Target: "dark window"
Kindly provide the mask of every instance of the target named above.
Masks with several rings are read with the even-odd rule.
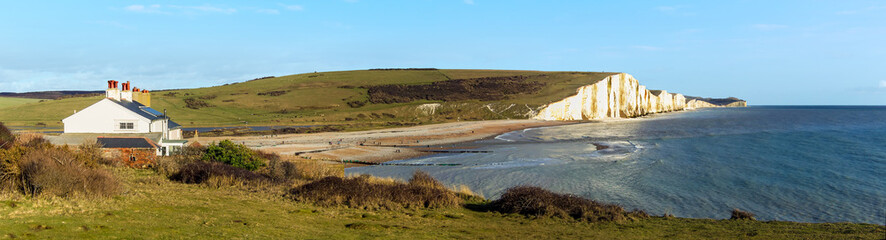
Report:
[[[120,122],[119,128],[122,129],[134,129],[134,123],[130,122]]]
[[[134,156],[130,156],[130,160],[131,162],[135,162],[136,161],[136,157]]]

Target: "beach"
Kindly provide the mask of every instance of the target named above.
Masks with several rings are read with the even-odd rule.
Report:
[[[189,140],[205,145],[227,139],[247,146],[254,149],[275,153],[287,158],[303,158],[319,160],[340,161],[346,160],[376,163],[418,157],[434,153],[423,151],[422,146],[429,147],[475,141],[496,136],[508,132],[530,128],[563,125],[576,123],[571,121],[509,120],[491,120],[487,121],[467,121],[397,128],[349,132],[331,132],[304,134],[290,134],[251,136],[198,137]]]

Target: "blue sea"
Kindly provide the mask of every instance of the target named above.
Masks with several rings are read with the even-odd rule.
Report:
[[[857,222],[883,224],[886,219],[886,107],[847,106],[761,106],[757,107],[704,109],[654,115],[641,118],[585,123],[571,125],[529,129],[503,134],[494,139],[476,142],[469,145],[491,153],[440,154],[398,162],[415,163],[462,164],[458,166],[370,166],[346,169],[348,174],[367,174],[408,179],[415,170],[421,169],[449,185],[463,184],[490,199],[496,199],[507,188],[520,185],[539,186],[558,192],[575,194],[604,202],[620,204],[627,209],[640,209],[654,215],[671,214],[680,217],[724,219],[729,217],[732,209],[737,208],[755,213],[760,220],[780,220],[806,222]],[[606,146],[600,151],[596,145]]]

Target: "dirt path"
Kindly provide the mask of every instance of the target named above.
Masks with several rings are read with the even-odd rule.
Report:
[[[354,160],[372,162],[381,162],[411,158],[429,154],[414,147],[418,146],[441,145],[473,141],[496,136],[507,132],[529,128],[570,124],[575,122],[526,120],[493,120],[485,121],[459,122],[399,128],[351,132],[335,132],[304,134],[291,134],[271,136],[221,137],[200,137],[190,140],[205,145],[215,141],[229,139],[235,142],[244,144],[251,148],[272,152],[285,156],[297,156],[314,159],[337,160]]]

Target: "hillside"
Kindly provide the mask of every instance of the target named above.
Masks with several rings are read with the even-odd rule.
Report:
[[[345,124],[351,129],[469,120],[517,118],[528,118],[527,112],[537,111],[541,106],[573,94],[578,87],[597,81],[614,73],[588,72],[556,72],[489,70],[448,70],[425,69],[421,70],[370,70],[312,73],[260,79],[206,88],[158,91],[152,92],[152,107],[159,110],[167,109],[170,116],[185,126],[295,125],[334,124]],[[49,126],[61,126],[61,119],[99,100],[101,96],[62,99],[0,108],[0,120],[12,125],[33,125],[43,122]],[[420,95],[392,96],[400,100],[387,100],[375,93],[415,93],[414,89],[449,97],[453,93],[477,91],[473,94],[463,94],[457,99]],[[508,94],[501,94],[493,98],[482,98],[492,89],[512,89]],[[528,91],[523,91],[523,86],[534,86]],[[105,82],[97,81],[95,85],[102,86]],[[434,111],[430,117],[428,111]]]
[[[37,99],[24,98],[12,97],[0,97],[0,109],[8,107],[30,103],[38,102],[41,100]]]
[[[594,116],[611,117],[631,117],[642,114],[683,109],[670,107],[661,104],[682,106],[682,94],[667,94],[670,103],[664,103],[665,96],[657,97],[660,92],[641,90],[651,96],[636,101],[616,103],[620,99],[637,98],[637,93],[629,93],[608,105],[624,105],[621,109],[634,108],[630,114],[591,113],[586,109],[567,110],[558,105],[558,113],[552,113],[548,105],[559,101],[562,106],[567,97],[576,96],[576,91],[594,85],[608,84],[615,76],[628,77],[630,81],[623,81],[625,86],[599,86],[602,92],[591,98],[580,96],[575,100],[588,99],[606,100],[610,96],[639,91],[641,86],[630,75],[607,72],[555,72],[499,70],[389,69],[310,73],[276,77],[267,77],[219,86],[193,89],[163,90],[152,92],[152,107],[161,111],[165,109],[174,120],[186,127],[202,126],[321,125],[339,125],[349,130],[448,122],[464,120],[523,119],[536,117],[540,113],[561,115],[583,110],[586,114],[584,120]],[[15,126],[61,126],[61,119],[100,100],[103,96],[63,98],[0,108],[0,120]],[[640,107],[627,105],[649,102],[655,98],[653,105]],[[96,81],[95,85],[102,86],[104,82]],[[582,120],[582,116],[568,119]],[[694,104],[700,106],[717,106],[715,105]]]
[[[25,92],[21,93],[5,92],[0,92],[0,97],[28,98],[33,99],[57,99],[62,98],[83,96],[94,95],[98,95],[104,93],[104,91],[39,91],[37,92]]]

